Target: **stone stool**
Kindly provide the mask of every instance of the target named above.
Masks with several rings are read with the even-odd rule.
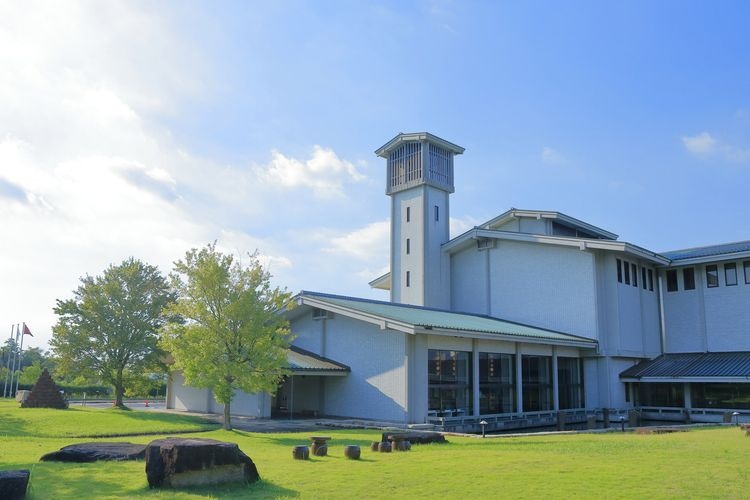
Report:
[[[318,456],[327,456],[327,441],[331,439],[331,437],[325,436],[312,436],[310,439],[312,440],[311,451],[313,455]]]
[[[300,446],[295,446],[293,449],[293,458],[299,460],[309,460],[309,450],[308,446],[302,445]]]
[[[379,451],[382,452],[389,453],[392,451],[392,447],[390,442],[385,441],[380,443],[379,444]]]
[[[371,445],[371,450],[374,451],[379,451],[380,442],[378,441],[374,441]]]
[[[344,455],[348,458],[354,460],[359,460],[361,455],[361,451],[359,446],[355,445],[349,445],[344,447]]]

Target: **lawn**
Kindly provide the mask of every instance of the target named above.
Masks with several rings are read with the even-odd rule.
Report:
[[[68,498],[166,496],[173,498],[303,497],[310,498],[398,497],[481,498],[511,497],[520,498],[633,498],[697,497],[750,498],[750,441],[735,426],[661,435],[636,435],[632,433],[589,434],[490,439],[449,437],[450,444],[414,446],[411,452],[383,454],[369,451],[369,443],[380,436],[376,430],[330,430],[329,457],[314,457],[307,461],[294,461],[291,456],[292,445],[308,443],[308,434],[262,434],[217,430],[194,435],[235,442],[255,461],[263,480],[259,483],[175,492],[148,490],[143,462],[76,464],[37,462],[42,454],[82,440],[69,438],[53,437],[56,419],[69,432],[67,411],[59,411],[59,417],[43,417],[47,428],[40,436],[27,421],[37,421],[36,410],[23,410],[3,404],[0,408],[0,469],[29,468],[32,472],[29,498]],[[190,422],[176,415],[154,422],[144,412],[128,412],[127,428],[149,432],[173,419],[179,428]],[[76,415],[77,422],[89,432],[88,418],[106,432],[105,421],[113,419],[112,429],[123,424],[121,413],[108,410],[88,410]],[[344,444],[358,444],[363,447],[362,460],[353,462],[342,457]],[[146,443],[155,437],[141,435],[111,439]],[[11,422],[12,430],[6,430],[6,422]]]

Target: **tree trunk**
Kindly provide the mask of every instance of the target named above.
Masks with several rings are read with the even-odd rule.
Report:
[[[226,402],[224,405],[224,418],[223,429],[228,430],[232,430],[231,422],[230,407],[231,402]]]
[[[123,399],[123,393],[124,393],[122,377],[122,370],[118,370],[115,382],[115,395],[116,399],[115,402],[115,406],[119,408],[124,408]]]

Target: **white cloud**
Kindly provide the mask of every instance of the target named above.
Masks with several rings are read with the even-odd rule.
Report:
[[[683,136],[682,139],[683,144],[687,151],[697,156],[708,156],[715,155],[727,162],[734,163],[743,163],[750,162],[750,149],[736,146],[719,140],[715,138],[708,132],[703,132],[694,136]]]
[[[343,235],[332,237],[328,246],[325,251],[338,254],[351,256],[361,260],[370,261],[388,259],[390,248],[390,221],[386,219],[382,221],[376,222],[350,232]]]
[[[478,220],[472,217],[467,216],[462,218],[455,218],[451,217],[449,222],[450,228],[450,237],[453,238],[460,235],[465,232],[471,229],[479,224]]]
[[[343,185],[348,182],[358,182],[364,180],[365,176],[359,172],[352,162],[342,160],[332,149],[314,145],[310,158],[304,161],[289,157],[277,151],[273,151],[271,163],[253,168],[259,179],[270,185],[285,188],[295,188],[304,187],[312,189],[318,197],[325,198],[343,196]]]
[[[550,147],[544,147],[540,154],[540,158],[544,163],[551,164],[561,164],[565,162],[564,156],[559,152]]]
[[[703,132],[694,136],[683,136],[682,141],[684,146],[690,153],[699,155],[706,154],[713,152],[716,146],[717,142],[708,132]]]

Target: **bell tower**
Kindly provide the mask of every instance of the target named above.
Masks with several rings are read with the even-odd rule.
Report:
[[[463,148],[426,132],[416,133],[400,133],[374,153],[387,160],[386,192],[391,198],[391,250],[390,254],[391,284],[391,302],[448,309],[450,305],[449,274],[448,263],[441,250],[441,245],[449,240],[449,195],[454,192],[454,156],[465,152]]]

